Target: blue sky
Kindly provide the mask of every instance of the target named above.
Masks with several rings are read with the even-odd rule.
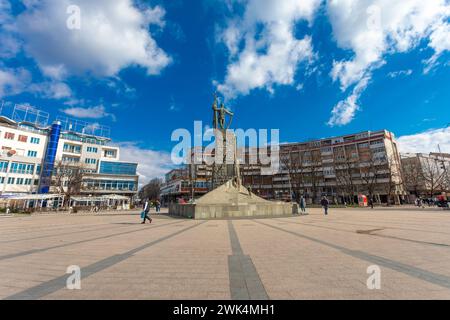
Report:
[[[444,150],[450,152],[449,110],[450,92],[449,52],[450,48],[450,6],[446,0],[406,0],[396,3],[384,0],[345,1],[297,0],[233,0],[163,1],[99,0],[94,2],[85,0],[0,0],[0,99],[8,103],[27,103],[55,115],[64,115],[110,126],[112,130],[112,138],[123,146],[125,158],[140,162],[141,172],[146,179],[164,172],[168,167],[168,154],[174,145],[170,140],[172,130],[179,128],[193,129],[194,120],[211,121],[212,93],[217,91],[236,114],[233,126],[245,129],[254,128],[280,129],[281,142],[298,141],[370,130],[389,129],[399,137],[405,151],[434,151],[439,143]],[[80,18],[80,28],[68,28],[67,21]],[[80,16],[67,8],[76,4]]]

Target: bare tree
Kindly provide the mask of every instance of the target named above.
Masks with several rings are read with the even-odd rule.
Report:
[[[154,200],[159,199],[160,195],[160,190],[163,183],[162,179],[158,178],[154,178],[140,190],[139,195],[140,199],[147,199]]]
[[[373,199],[374,194],[376,186],[378,181],[378,177],[382,171],[382,161],[372,156],[367,160],[360,164],[360,168],[361,180],[364,186],[368,193],[369,199]]]
[[[280,158],[281,164],[281,168],[286,171],[289,179],[290,191],[294,193],[298,202],[300,196],[304,191],[304,174],[303,153],[295,150],[294,151],[290,150],[291,151],[281,154]]]
[[[404,184],[401,168],[400,164],[398,163],[394,157],[390,157],[386,159],[387,163],[386,169],[388,177],[388,181],[385,185],[386,192],[388,196],[388,205],[390,204],[390,200],[391,200],[397,195],[396,192],[397,189]],[[396,202],[394,198],[394,203]]]
[[[341,160],[335,159],[334,166],[335,173],[336,177],[336,181],[338,190],[340,190],[344,199],[349,198],[349,203],[354,205],[354,201],[356,189],[356,183],[354,175],[355,171],[355,163],[351,161],[344,154]]]
[[[80,193],[82,187],[82,183],[85,169],[82,165],[76,164],[70,164],[64,161],[60,161],[55,165],[54,172],[52,178],[52,186],[59,194],[64,194],[65,198],[65,205],[69,204],[72,196]]]
[[[412,192],[416,197],[420,197],[423,190],[423,185],[424,181],[423,174],[419,160],[417,157],[412,158],[402,159],[402,164],[403,168],[402,172],[405,185],[408,191]]]
[[[323,181],[322,160],[320,150],[312,150],[311,153],[311,164],[310,169],[309,180],[311,184],[311,188],[313,201],[314,203],[318,202],[318,194],[319,184]]]
[[[444,186],[446,178],[446,174],[445,170],[443,170],[442,166],[442,162],[436,158],[423,158],[421,162],[423,177],[428,194],[431,199],[434,196],[436,192],[444,190]]]

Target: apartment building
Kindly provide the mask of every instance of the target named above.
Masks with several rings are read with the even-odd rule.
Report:
[[[138,189],[137,163],[120,162],[120,148],[112,146],[109,138],[76,131],[71,127],[55,121],[50,127],[27,121],[18,121],[5,116],[0,116],[0,195],[3,196],[34,193],[57,193],[59,188],[55,187],[55,179],[59,168],[79,168],[82,173],[82,179],[78,193],[82,195],[98,195],[117,194],[132,197],[137,193]],[[66,179],[63,183],[66,188],[70,182]]]
[[[280,146],[280,170],[274,174],[266,174],[265,166],[260,163],[250,164],[249,161],[254,153],[258,153],[258,148],[245,148],[245,158],[240,165],[243,184],[258,195],[267,199],[289,200],[303,196],[311,203],[319,201],[322,196],[326,196],[334,202],[339,203],[357,203],[359,194],[373,197],[375,202],[384,203],[402,203],[406,194],[403,184],[401,161],[394,135],[390,131],[382,130],[374,132],[369,131],[336,137],[297,143],[284,144]],[[207,192],[211,186],[211,166],[204,165],[193,165],[182,174],[168,181],[162,188],[162,196],[171,201],[177,198],[188,198],[193,194],[197,197]]]
[[[432,198],[441,195],[450,195],[450,154],[442,153],[432,153],[428,154],[420,153],[406,153],[401,155],[401,159],[404,173],[405,186],[411,199],[421,197]]]
[[[258,174],[259,169],[253,168],[243,169],[244,185],[250,186],[256,193],[266,198],[281,199],[287,200],[303,196],[310,202],[318,202],[322,196],[326,196],[336,203],[357,203],[359,195],[373,197],[374,201],[381,203],[393,202],[399,203],[404,200],[405,191],[403,185],[401,163],[394,135],[387,130],[373,132],[369,131],[353,134],[299,143],[284,144],[280,146],[280,172],[272,176],[266,176]]]

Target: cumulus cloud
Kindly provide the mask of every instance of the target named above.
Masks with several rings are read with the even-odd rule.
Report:
[[[450,8],[446,0],[430,0],[426,1],[418,0],[390,1],[386,0],[348,0],[344,1],[329,1],[327,9],[333,29],[333,33],[338,45],[342,48],[352,50],[354,55],[350,60],[335,61],[332,73],[333,80],[339,80],[343,89],[357,82],[370,72],[372,68],[380,65],[383,61],[383,54],[388,53],[405,52],[418,45],[422,39],[431,39],[437,36],[436,32],[440,32],[443,26],[448,25],[444,22],[448,17]],[[429,46],[442,52],[438,45],[431,41]]]
[[[99,119],[107,117],[111,117],[114,121],[116,117],[112,114],[107,112],[105,107],[102,105],[97,106],[84,108],[82,107],[74,107],[61,110],[63,112],[68,115],[78,118],[89,119]]]
[[[272,93],[274,85],[293,85],[296,72],[299,65],[302,61],[312,60],[314,55],[310,36],[306,36],[302,39],[297,39],[294,30],[296,22],[303,20],[312,20],[314,13],[322,0],[296,0],[288,1],[266,0],[247,0],[242,2],[246,8],[242,18],[231,19],[221,34],[220,40],[226,45],[230,55],[230,62],[228,66],[224,82],[217,85],[219,91],[223,93],[227,98],[233,98],[240,94],[247,94],[254,89],[265,89]]]
[[[405,153],[423,153],[438,152],[438,144],[440,147],[442,152],[450,153],[450,127],[446,128],[436,129],[431,129],[427,131],[421,133],[399,137],[397,140],[398,142],[400,152]]]
[[[29,86],[28,91],[36,93],[46,98],[57,99],[64,99],[72,97],[72,91],[66,83],[57,81],[49,81],[45,82],[32,84]]]
[[[371,72],[385,63],[384,56],[388,54],[407,52],[418,45],[423,40],[428,40],[429,46],[435,53],[427,63],[426,69],[435,64],[439,57],[444,51],[449,49],[449,36],[447,19],[450,15],[450,6],[446,0],[405,0],[401,1],[379,0],[345,0],[341,1],[327,1],[327,11],[333,30],[334,37],[339,47],[351,50],[354,55],[349,59],[334,61],[331,75],[334,81],[338,81],[345,92],[351,85],[362,86],[358,83],[371,76]],[[333,111],[332,117],[335,117],[336,107]],[[348,99],[352,100],[353,92]],[[343,108],[344,113],[347,108]]]
[[[121,152],[121,160],[126,161],[134,162],[138,163],[138,174],[140,177],[140,186],[144,185],[154,178],[161,178],[169,171],[175,167],[172,164],[170,153],[142,148],[136,144],[131,142],[125,142],[119,144]]]
[[[0,98],[6,96],[18,94],[22,92],[31,81],[31,76],[29,72],[22,68],[13,69],[11,68],[3,68],[2,69],[0,65]]]
[[[114,76],[122,69],[133,65],[145,68],[148,74],[159,74],[171,61],[170,57],[160,48],[148,30],[149,24],[164,26],[164,10],[161,6],[137,8],[131,0],[99,0],[95,1],[85,0],[45,0],[41,1],[23,0],[26,9],[8,24],[9,29],[14,35],[23,40],[25,50],[31,57],[35,59],[44,74],[55,79],[61,79],[67,76],[89,73],[95,76],[103,77]],[[70,5],[77,5],[80,10],[80,29],[70,29],[67,25],[68,19],[73,17],[66,12]]]

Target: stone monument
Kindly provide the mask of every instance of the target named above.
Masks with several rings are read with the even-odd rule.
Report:
[[[228,130],[233,119],[234,113],[227,109],[223,103],[218,108],[218,100],[215,94],[213,106],[213,128],[215,131],[216,141],[215,156],[223,157],[222,162],[217,160],[212,169],[212,191],[197,200],[193,203],[185,204],[173,204],[169,205],[169,214],[197,219],[213,219],[247,217],[269,217],[290,215],[298,212],[298,207],[291,203],[268,201],[257,196],[244,187],[243,188],[240,173],[240,168],[237,153],[237,144],[235,135]],[[228,124],[226,120],[227,115],[230,118]],[[230,164],[230,154],[233,158]],[[218,143],[222,139],[222,144]]]

